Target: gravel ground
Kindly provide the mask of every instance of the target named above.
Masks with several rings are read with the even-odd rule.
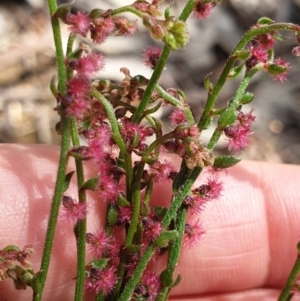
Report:
[[[55,72],[55,59],[51,32],[45,1],[40,0],[20,1],[0,1],[0,142],[59,144],[59,139],[53,130],[58,118],[53,109],[55,103],[49,91],[49,83]],[[264,15],[276,20],[300,23],[300,0],[283,0],[224,0],[221,6],[217,8],[211,18],[204,22],[189,21],[188,25],[191,38],[186,48],[173,53],[160,82],[162,86],[179,88],[185,91],[196,118],[200,115],[206,96],[203,81],[206,75],[212,72],[212,80],[216,80],[229,54],[245,31],[256,22],[258,18]],[[291,57],[291,50],[295,43],[293,36],[284,34],[288,39],[277,46],[276,50],[278,55],[291,63],[292,67],[287,83],[281,84],[271,79],[267,74],[258,74],[247,90],[255,94],[256,99],[252,106],[257,118],[251,145],[242,155],[248,159],[300,164],[300,87],[299,83],[300,69],[300,58]],[[141,74],[149,77],[152,72],[141,63],[141,55],[146,45],[157,44],[150,39],[147,31],[140,27],[138,34],[131,38],[109,38],[105,44],[96,47],[106,56],[106,69],[98,76],[116,80],[123,78],[118,69],[125,66],[130,69],[132,75]],[[76,0],[76,8],[87,11],[96,7],[104,8],[115,7],[119,1],[100,1]],[[220,105],[231,98],[238,84],[237,80],[228,82],[218,100]],[[173,10],[175,15],[179,13],[184,1],[174,1]],[[218,145],[219,152],[225,151],[225,140]],[[63,27],[64,36],[67,37],[67,28]],[[160,118],[168,118],[162,112]],[[124,5],[131,2],[121,0]],[[209,132],[203,135],[209,137]]]

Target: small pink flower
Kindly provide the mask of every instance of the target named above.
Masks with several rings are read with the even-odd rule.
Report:
[[[166,160],[165,159],[164,163],[157,161],[153,164],[151,166],[148,172],[149,172],[149,175],[152,176],[154,181],[157,182],[170,179],[173,172],[175,172],[175,168],[173,167],[172,163]]]
[[[251,45],[250,44],[249,50],[250,48],[250,56],[247,60],[246,62],[246,66],[248,70],[260,63],[266,63],[268,60],[268,55],[267,51],[258,45],[255,46]]]
[[[65,23],[72,26],[69,27],[69,30],[74,34],[79,34],[85,37],[86,37],[88,32],[90,28],[90,19],[88,15],[84,13],[79,11],[76,15],[71,13],[67,15]]]
[[[182,110],[176,108],[172,113],[170,116],[171,121],[172,125],[176,126],[184,123],[187,122],[187,118],[185,114]]]
[[[105,296],[109,294],[113,289],[116,284],[118,279],[117,274],[117,269],[114,267],[110,267],[102,270],[94,268],[90,268],[86,273],[87,275],[86,279],[85,286],[86,289],[90,289]]]
[[[111,239],[104,230],[101,230],[95,233],[96,234],[88,233],[86,235],[86,242],[88,245],[89,249],[93,255],[97,258],[101,258],[104,253],[111,247]]]
[[[203,0],[197,0],[196,4],[194,8],[192,16],[194,19],[198,19],[202,20],[206,19],[211,15],[213,7],[214,7],[212,3],[207,3]]]
[[[115,27],[115,25],[113,19],[109,17],[104,18],[98,17],[93,20],[93,25],[91,29],[91,39],[96,43],[100,44],[104,42],[110,34],[114,31]]]
[[[114,31],[115,36],[126,36],[128,37],[133,35],[137,30],[137,22],[135,21],[130,21],[125,17],[115,17],[113,19],[115,23],[115,33]]]
[[[87,77],[98,71],[101,71],[104,67],[105,64],[103,55],[101,54],[102,53],[92,52],[76,60],[69,62],[70,67],[75,70],[76,70],[79,75],[82,76],[87,76]]]
[[[78,203],[74,201],[71,197],[67,196],[63,196],[62,201],[63,206],[63,210],[61,214],[60,215],[61,218],[68,222],[73,222],[71,223],[75,224],[79,221],[86,219],[87,209],[86,203]]]
[[[183,241],[183,244],[188,246],[191,247],[199,244],[200,241],[202,236],[205,232],[199,220],[196,220],[198,221],[188,224],[185,225],[185,229]]]
[[[290,68],[289,63],[285,62],[284,60],[280,58],[276,58],[274,61],[275,64],[282,67],[286,68],[286,71],[283,72],[279,74],[273,75],[272,75],[275,80],[278,80],[283,83],[286,80],[289,73]]]
[[[67,107],[66,112],[68,116],[72,116],[77,118],[75,119],[81,120],[83,119],[88,110],[89,106],[88,102],[85,99],[81,98],[75,98],[77,99],[73,99],[73,100]]]
[[[162,230],[163,229],[162,226],[161,222],[157,221],[154,220],[148,217],[145,217],[142,222],[143,222],[144,230],[144,234],[147,241],[152,241],[158,237]]]
[[[119,207],[118,214],[118,223],[122,225],[129,225],[131,222],[132,212],[133,210],[131,206],[129,207]]]
[[[116,201],[119,191],[120,193],[120,188],[118,183],[111,177],[107,175],[106,175],[104,171],[100,176],[98,185],[97,186],[95,190],[99,193],[99,197],[105,202],[108,202],[112,204]]]
[[[84,76],[77,76],[70,78],[67,84],[68,86],[68,94],[73,96],[80,97],[87,95],[90,89],[90,82],[88,78]]]
[[[143,56],[143,60],[145,65],[153,69],[155,68],[161,55],[162,50],[160,48],[153,46],[148,46],[146,50],[144,52],[142,56]]]
[[[221,193],[223,189],[223,183],[220,181],[218,179],[216,175],[214,175],[209,177],[207,183],[200,186],[192,191],[195,194],[208,200],[218,199],[221,195]]]
[[[260,47],[266,50],[268,50],[274,47],[275,43],[276,43],[276,39],[274,37],[271,33],[267,33],[259,35],[255,38],[256,43],[257,42],[258,42]]]
[[[237,152],[242,150],[249,145],[249,141],[248,137],[253,133],[248,130],[250,129],[245,129],[244,127],[239,124],[238,124],[227,127],[224,131],[225,135],[229,138],[228,143],[228,147],[229,151],[232,151]]]
[[[147,270],[144,271],[141,281],[141,285],[139,286],[136,293],[142,297],[146,297],[148,301],[155,301],[158,295],[161,285],[160,281],[159,276],[152,272]]]

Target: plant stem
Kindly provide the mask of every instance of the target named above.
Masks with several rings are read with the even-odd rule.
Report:
[[[75,296],[74,300],[79,301],[83,300],[84,291],[85,271],[85,264],[86,242],[85,244],[86,236],[86,219],[78,222],[74,228],[74,232],[76,237],[77,251],[77,270],[76,281]],[[76,168],[77,174],[78,194],[78,198],[80,203],[86,203],[86,195],[85,190],[81,190],[79,189],[85,182],[83,165],[81,160],[75,159]],[[71,118],[71,134],[72,138],[73,146],[77,147],[80,146],[80,141],[75,118]]]
[[[291,298],[294,294],[291,290],[293,286],[294,285],[300,270],[300,243],[298,243],[297,250],[298,248],[298,252],[296,260],[288,278],[283,288],[279,297],[278,296],[278,301],[286,301],[291,299]]]
[[[249,30],[245,34],[232,52],[229,58],[226,63],[224,68],[220,76],[212,90],[209,94],[204,110],[198,124],[199,129],[203,130],[207,122],[210,117],[210,113],[214,106],[216,99],[225,83],[232,68],[237,59],[236,53],[243,50],[246,45],[256,36],[262,34],[273,32],[279,30],[283,30],[299,32],[300,26],[290,23],[274,23],[276,24],[265,25],[260,27],[256,27]]]
[[[55,232],[60,202],[64,187],[66,170],[68,159],[68,152],[70,143],[69,126],[69,121],[66,116],[65,109],[62,105],[61,110],[61,124],[62,136],[61,147],[58,170],[57,175],[53,199],[52,200],[51,209],[48,224],[42,259],[40,270],[36,275],[34,280],[35,284],[34,288],[33,299],[35,301],[41,300],[49,267]],[[59,81],[58,88],[61,95],[65,95],[67,91],[67,75],[66,68],[64,64],[64,58],[60,28],[59,24],[59,20],[51,17],[51,20],[52,27],[56,51],[58,75]],[[48,5],[51,16],[55,13],[57,6],[55,0],[48,0]]]

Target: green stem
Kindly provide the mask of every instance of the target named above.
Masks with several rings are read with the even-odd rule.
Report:
[[[186,208],[182,208],[178,210],[176,225],[176,229],[178,232],[178,237],[175,241],[170,243],[168,258],[168,262],[166,272],[163,276],[167,279],[173,279],[173,274],[174,274],[179,258],[181,250],[182,242],[185,229],[186,220],[187,214],[187,210]],[[174,280],[172,282],[172,283],[162,289],[159,295],[159,298],[155,301],[163,301],[167,300],[169,294],[173,284]]]
[[[155,89],[159,94],[161,96],[165,99],[171,104],[175,106],[184,111],[186,116],[189,123],[189,124],[193,125],[195,123],[193,115],[190,109],[187,104],[183,103],[179,100],[171,95],[158,85],[156,85]]]
[[[133,176],[132,171],[132,161],[131,154],[128,153],[124,142],[119,129],[119,125],[117,119],[116,120],[114,109],[110,103],[102,94],[95,90],[91,90],[91,95],[97,99],[104,107],[107,113],[110,122],[113,138],[116,143],[120,149],[122,155],[124,159],[125,168],[126,174],[126,191],[127,195],[126,196],[128,201],[131,202],[132,197],[131,188]]]
[[[60,203],[64,187],[65,177],[68,160],[68,152],[70,143],[69,126],[69,121],[66,115],[65,108],[61,106],[61,118],[62,136],[60,156],[54,194],[52,201],[46,236],[42,258],[40,270],[36,275],[34,281],[35,283],[33,297],[33,301],[40,301],[42,298],[43,291],[48,272],[56,227]],[[58,19],[51,18],[51,21],[54,39],[56,51],[57,65],[59,82],[58,86],[61,95],[65,95],[67,91],[67,74],[64,62],[64,56],[60,28]],[[57,6],[55,0],[48,0],[49,11],[51,16],[55,13]]]
[[[300,269],[300,243],[298,243],[297,249],[298,247],[298,252],[296,260],[288,278],[283,288],[279,297],[278,296],[278,301],[285,301],[290,300],[293,295],[294,295],[291,291],[299,273]]]
[[[76,281],[75,296],[74,300],[79,301],[83,300],[84,291],[85,271],[85,264],[86,242],[85,244],[86,236],[86,219],[78,222],[74,228],[74,232],[76,237],[77,251],[77,270]],[[77,179],[78,187],[81,187],[85,182],[83,165],[81,160],[75,159],[76,168],[77,174]],[[75,118],[71,118],[71,133],[73,144],[76,147],[80,146],[80,141]],[[85,190],[81,190],[79,189],[78,193],[79,203],[86,203],[86,195]]]
[[[155,246],[150,244],[144,253],[137,266],[131,277],[127,283],[124,289],[124,290],[118,300],[119,301],[127,301],[131,300],[131,295],[139,281],[141,276],[147,265],[153,255],[155,250]]]
[[[143,13],[140,11],[131,6],[123,6],[125,7],[121,7],[113,10],[114,11],[110,14],[112,15],[116,15],[122,13],[127,13],[129,12],[136,15],[137,16],[141,18],[143,18]]]
[[[262,34],[273,32],[279,30],[295,31],[295,32],[300,30],[300,26],[290,23],[277,23],[275,24],[265,25],[261,27],[256,27],[249,30],[245,34],[232,52],[220,76],[211,92],[209,93],[207,101],[203,112],[198,124],[199,129],[203,130],[207,122],[210,117],[210,113],[213,108],[217,98],[228,77],[229,74],[237,59],[236,54],[240,51],[242,51],[247,44],[256,36]]]

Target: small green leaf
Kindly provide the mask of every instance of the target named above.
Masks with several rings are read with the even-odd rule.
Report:
[[[275,64],[271,64],[267,66],[267,70],[270,74],[274,75],[278,75],[283,73],[287,71],[288,68],[280,65]]]
[[[89,13],[89,17],[92,19],[94,19],[102,16],[104,12],[104,10],[100,9],[94,9]]]
[[[117,207],[113,205],[112,204],[109,208],[107,215],[107,219],[109,226],[113,226],[117,223],[118,213]]]
[[[160,275],[160,279],[162,287],[171,287],[173,283],[173,279],[172,275],[173,269],[166,268],[168,269],[163,270]]]
[[[65,21],[67,16],[70,12],[74,4],[73,0],[71,3],[66,3],[59,6],[58,7],[56,11],[53,15],[52,17],[55,18],[59,18]]]
[[[69,59],[67,60],[74,60],[79,59],[82,55],[84,51],[82,50],[84,49],[79,48],[73,51],[73,52],[69,54],[67,58]]]
[[[169,243],[171,241],[177,238],[179,235],[177,230],[168,230],[170,231],[164,230],[166,231],[162,231],[162,232],[155,241],[154,244],[160,248],[166,247]]]
[[[223,112],[222,112],[218,120],[218,127],[221,129],[223,129],[232,124],[235,122],[237,115],[236,110],[234,109],[229,109],[231,110],[227,110]]]
[[[128,200],[121,194],[119,194],[118,197],[117,201],[117,205],[119,205],[121,207],[129,207],[131,205],[129,201],[128,203]]]
[[[232,156],[220,156],[215,158],[213,166],[215,168],[227,168],[231,167],[235,165],[241,161],[241,158],[237,158]]]
[[[258,25],[266,25],[274,23],[275,21],[267,17],[261,17],[257,22]]]
[[[213,87],[213,85],[210,80],[210,75],[211,77],[212,73],[209,73],[205,78],[204,82],[204,86],[207,91],[210,92],[212,91]]]
[[[18,246],[14,245],[10,245],[6,246],[3,250],[2,248],[1,253],[11,252],[12,251],[16,251],[16,252],[20,251],[20,248]]]
[[[70,182],[72,177],[75,172],[76,171],[72,171],[67,174],[65,176],[63,188],[63,192],[64,192],[69,188]]]
[[[250,55],[251,51],[250,53],[250,50],[241,50],[243,51],[239,51],[235,53],[235,55],[238,59],[243,61],[248,59]]]
[[[86,181],[80,188],[81,192],[83,190],[95,190],[99,182],[99,175],[96,176]]]
[[[155,206],[153,206],[153,208],[156,214],[159,218],[161,220],[163,219],[167,211],[167,208],[163,207]]]
[[[231,69],[229,75],[228,73],[228,78],[233,79],[237,78],[241,73],[243,69],[244,65],[245,64],[241,64],[240,66],[235,67]]]
[[[248,104],[252,102],[254,98],[254,95],[252,93],[248,92],[246,92],[241,98],[239,102],[243,105]]]
[[[165,19],[169,19],[171,16],[171,6],[168,6],[165,11],[164,14]]]
[[[274,50],[273,49],[269,49],[268,52],[268,60],[271,62],[275,61],[274,60]]]
[[[178,285],[181,281],[182,278],[180,274],[179,273],[175,281],[173,282],[172,287],[174,287]]]
[[[93,267],[101,270],[104,269],[107,265],[110,259],[108,258],[100,258],[102,259],[97,259],[93,260],[88,264]]]
[[[59,94],[57,87],[56,76],[53,76],[50,83],[50,90],[54,97],[57,99]]]

